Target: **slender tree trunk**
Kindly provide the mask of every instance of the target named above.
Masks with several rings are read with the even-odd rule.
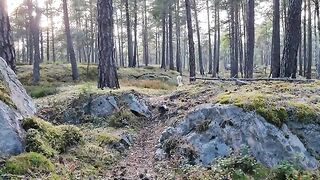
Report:
[[[176,62],[177,72],[179,72],[182,76],[182,72],[181,55],[181,46],[180,48],[181,41],[181,37],[180,37],[181,32],[180,27],[181,29],[180,20],[181,22],[180,17],[180,5],[179,0],[177,0],[176,3]]]
[[[217,0],[215,6],[217,15],[216,18],[216,26],[215,26],[217,33],[215,39],[216,39],[215,42],[216,42],[215,45],[214,58],[215,72],[218,76],[220,68],[220,30],[221,32],[220,25],[220,4],[219,0]]]
[[[114,88],[120,88],[118,78],[114,57],[114,52],[113,29],[114,24],[113,19],[113,11],[112,0],[98,0],[97,4],[98,10],[98,33],[99,65],[99,77],[98,88],[104,89],[105,87]]]
[[[37,6],[35,12],[36,12],[36,16],[33,22],[32,27],[33,27],[32,29],[34,50],[35,54],[34,53],[33,71],[33,83],[39,83],[40,79],[40,60],[41,62],[40,46],[39,48],[40,42],[39,37],[40,33],[40,29],[39,25],[40,23],[41,13]]]
[[[236,17],[236,2],[235,2],[232,0],[228,1],[230,2],[230,52],[231,70],[231,75],[230,73],[231,78],[237,78],[238,76],[238,60],[236,57],[236,50],[235,52],[236,46],[235,48],[236,42],[236,25],[235,21]]]
[[[29,21],[28,32],[29,37],[28,38],[28,44],[27,42],[28,48],[28,53],[29,61],[29,65],[32,65],[33,64],[34,56],[33,57],[34,53],[34,51],[33,47],[34,49],[33,43],[34,45],[33,38],[33,34],[32,29],[33,29],[32,25],[34,24],[34,19],[32,14],[33,12],[33,5],[32,0],[27,0],[28,12],[28,17]]]
[[[253,67],[254,55],[255,37],[255,27],[254,20],[255,20],[254,16],[255,1],[253,0],[248,0],[247,19],[247,29],[246,27],[247,33],[247,51],[246,68],[247,72],[245,73],[245,77],[248,78],[252,78],[253,76]]]
[[[202,52],[201,40],[200,31],[199,23],[198,18],[198,12],[196,2],[197,1],[193,0],[194,7],[195,17],[196,29],[197,33],[198,45],[199,60],[200,74],[203,75],[205,74],[204,69],[203,63]]]
[[[134,0],[134,46],[133,61],[133,67],[136,67],[137,63],[138,59],[137,61],[138,51],[138,47],[137,32],[137,26],[138,22],[137,24],[138,19],[137,15],[138,11],[137,13],[138,10],[137,5],[137,0]]]
[[[143,19],[144,19],[143,23],[144,25],[143,29],[144,27],[143,34],[143,57],[145,65],[146,66],[150,65],[149,64],[149,53],[148,36],[148,24],[147,7],[147,2],[148,1],[144,0],[144,13]]]
[[[7,63],[11,68],[11,69],[15,71],[16,69],[16,63],[14,46],[12,37],[10,24],[8,15],[7,6],[7,2],[6,0],[2,0],[1,2],[0,0],[0,57],[2,57]]]
[[[312,46],[313,48],[312,43],[312,18],[311,13],[312,15],[311,6],[311,0],[308,0],[308,59],[307,68],[306,77],[307,79],[311,79],[312,77],[312,58],[313,60],[312,53],[312,49],[313,51]]]
[[[128,42],[128,59],[129,67],[135,67],[133,57],[132,35],[131,30],[131,24],[130,20],[129,5],[128,0],[125,0],[126,17],[127,32]]]
[[[162,54],[161,67],[162,69],[166,69],[166,12],[167,14],[166,9],[166,0],[163,1],[162,18]]]
[[[123,30],[123,19],[122,6],[123,8],[122,4],[122,0],[121,2],[120,13],[120,21],[121,37],[121,55],[122,53],[121,66],[123,67],[125,66],[125,62],[124,49],[124,42],[123,35],[124,37],[123,33],[124,35]]]
[[[271,73],[273,78],[279,78],[280,76],[280,64],[281,66],[280,59],[280,4],[279,0],[273,0],[273,24],[272,41],[271,60]]]
[[[320,47],[319,49],[320,39],[320,15],[319,4],[319,0],[315,0],[315,8],[317,19],[318,40],[317,38],[318,45],[319,50],[318,48],[317,52],[318,50],[317,54],[318,52],[317,65],[317,77],[319,80],[320,76]]]
[[[64,20],[65,30],[67,41],[67,46],[68,56],[70,59],[71,64],[72,68],[72,77],[74,81],[78,79],[78,74],[77,63],[73,46],[73,44],[70,29],[69,17],[68,13],[67,0],[63,0],[63,4]]]
[[[190,77],[190,82],[191,82],[195,81],[196,73],[195,55],[194,44],[193,35],[192,20],[191,9],[191,5],[190,0],[185,0],[186,8],[186,13],[187,23],[188,31],[189,49],[189,59]]]
[[[170,2],[169,9],[169,30],[168,28],[169,32],[169,54],[170,52],[169,57],[169,68],[170,70],[174,70],[174,61],[173,56],[174,58],[173,47],[173,29],[172,12],[172,5]]]
[[[289,1],[288,8],[288,18],[286,22],[286,32],[284,45],[283,56],[283,60],[285,63],[285,77],[295,77],[293,69],[294,70],[293,66],[296,64],[297,58],[297,54],[299,46],[301,40],[301,36],[297,36],[297,34],[301,33],[301,10],[302,0],[296,0],[294,1]]]
[[[304,9],[303,26],[303,39],[304,37],[303,42],[304,46],[303,51],[304,56],[303,71],[303,75],[306,76],[307,66],[307,0],[304,0]]]
[[[212,74],[214,75],[212,76],[215,77],[215,74],[213,74],[213,64],[212,50],[211,33],[211,28],[210,21],[211,23],[210,16],[210,11],[209,0],[206,0],[207,13],[208,23],[208,42],[209,40],[208,45],[209,43],[208,51],[209,55],[208,53],[209,63],[209,72],[207,73]],[[215,18],[217,17],[216,10],[215,12]]]

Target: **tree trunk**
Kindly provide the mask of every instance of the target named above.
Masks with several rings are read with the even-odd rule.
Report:
[[[312,46],[312,20],[311,13],[312,15],[311,8],[311,0],[308,0],[308,50],[307,54],[308,54],[307,58],[308,58],[307,68],[306,77],[307,79],[311,79],[312,73],[312,49],[313,51]]]
[[[207,13],[208,23],[208,42],[209,40],[208,45],[209,43],[208,51],[209,55],[208,53],[209,63],[209,69],[208,73],[213,75],[214,78],[215,76],[215,74],[213,74],[213,63],[212,50],[211,33],[211,28],[210,21],[211,23],[210,16],[210,11],[209,0],[206,0]],[[215,10],[215,18],[217,18],[217,15]]]
[[[78,79],[78,74],[77,63],[73,46],[73,44],[70,29],[69,17],[68,13],[67,0],[63,0],[63,6],[64,20],[65,30],[67,41],[67,50],[68,56],[70,59],[71,64],[72,68],[72,78],[74,81]]]
[[[186,8],[186,14],[187,22],[188,32],[189,50],[189,62],[190,78],[190,82],[196,81],[196,79],[194,79],[196,76],[196,72],[195,55],[194,45],[193,34],[192,22],[191,7],[190,0],[185,0]]]
[[[131,24],[130,20],[129,5],[128,0],[125,0],[126,17],[127,32],[128,44],[128,59],[129,67],[135,67],[133,57],[132,35],[131,30]]]
[[[98,38],[99,60],[99,77],[98,88],[104,89],[105,87],[114,88],[120,88],[114,57],[114,52],[113,29],[113,13],[112,0],[98,0],[97,4],[98,10],[97,8],[98,14]]]
[[[246,65],[245,63],[246,68],[245,77],[248,78],[252,78],[253,76],[253,67],[254,55],[255,37],[255,32],[254,15],[255,1],[253,0],[248,0],[247,19],[247,26],[246,31],[247,29],[247,52]]]
[[[180,24],[181,24],[180,21],[180,5],[179,0],[177,0],[176,3],[176,40],[177,38],[176,43],[176,62],[177,72],[179,72],[182,76],[182,72],[181,55],[181,50],[180,43],[181,45],[181,40],[180,33],[181,35],[180,27],[181,29]]]
[[[303,76],[306,76],[307,64],[307,4],[307,0],[304,0],[304,9],[303,26],[303,46],[304,44],[303,51],[304,56],[303,67]]]
[[[285,72],[284,76],[287,77],[293,77],[293,67],[295,63],[296,65],[295,61],[297,61],[297,54],[301,38],[300,36],[297,36],[297,34],[301,33],[301,12],[302,0],[296,0],[294,1],[289,1],[288,8],[288,15],[286,23],[286,32],[284,45],[283,56],[283,60],[285,63]]]
[[[280,34],[280,4],[279,0],[273,0],[273,24],[272,41],[271,60],[271,70],[272,78],[279,78],[280,76]]]
[[[8,15],[7,6],[7,2],[6,0],[2,0],[1,2],[0,0],[0,57],[2,57],[7,63],[11,68],[11,69],[15,71],[16,69],[16,63],[14,46],[11,33],[11,29]]]
[[[146,66],[150,65],[149,64],[149,53],[148,36],[148,24],[147,7],[147,2],[148,1],[144,0],[144,6],[143,27],[144,28],[143,33],[143,57],[145,65]]]
[[[138,59],[137,61],[138,51],[138,47],[137,32],[137,26],[138,22],[137,24],[138,19],[137,15],[138,11],[137,13],[138,10],[137,5],[137,0],[134,0],[134,46],[133,61],[133,67],[136,67],[137,63]]]
[[[166,0],[163,1],[162,18],[162,54],[161,67],[162,69],[166,69],[166,12],[167,14],[166,9]]]
[[[199,60],[200,74],[203,75],[205,74],[204,69],[203,63],[202,52],[201,39],[200,34],[200,30],[198,18],[198,12],[196,2],[197,1],[193,0],[194,7],[195,17],[196,29],[197,33],[198,45]]]
[[[319,0],[315,0],[315,7],[317,19],[318,36],[317,42],[320,44],[320,15],[319,4]],[[320,76],[320,50],[319,45],[318,46],[319,50],[318,48],[317,52],[318,50],[317,54],[318,52],[317,67],[317,77],[319,80]]]
[[[32,30],[34,50],[35,54],[34,53],[33,71],[33,83],[38,84],[40,80],[40,60],[41,62],[40,49],[39,45],[40,43],[39,37],[40,33],[40,30],[39,23],[40,25],[41,13],[37,6],[35,12],[36,12],[36,16],[33,22],[32,26]]]
[[[168,28],[169,32],[169,54],[170,52],[169,57],[169,68],[170,70],[174,70],[174,61],[173,56],[174,58],[173,47],[173,29],[172,12],[172,3],[170,3],[169,8],[169,30]]]

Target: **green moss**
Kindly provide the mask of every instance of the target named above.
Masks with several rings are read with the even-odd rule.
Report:
[[[22,126],[26,131],[26,151],[31,152],[37,152],[42,153],[47,156],[50,157],[58,153],[63,153],[69,148],[78,145],[82,139],[82,135],[77,127],[71,126],[69,125],[55,126],[50,123],[46,122],[43,120],[36,118],[27,118],[22,121]]]
[[[82,162],[85,163],[87,163],[93,166],[94,168],[101,169],[108,167],[109,167],[115,163],[117,158],[110,152],[108,152],[103,148],[99,146],[89,143],[88,144],[84,144],[81,148],[77,148],[73,149],[71,153],[74,156]]]
[[[320,109],[317,107],[312,106],[306,103],[298,102],[291,102],[293,101],[289,102],[289,106],[291,106],[294,110],[294,115],[301,121],[312,121],[318,117]]]
[[[206,121],[202,122],[203,123],[197,125],[196,127],[196,131],[200,133],[203,132],[207,131],[209,128],[209,126],[211,122],[209,121]]]
[[[26,89],[28,93],[29,93],[31,97],[36,98],[47,97],[45,96],[53,95],[58,93],[58,91],[56,87],[44,85],[41,85],[37,86],[26,86]]]
[[[119,142],[120,140],[121,139],[117,136],[111,134],[103,133],[102,134],[98,134],[96,138],[97,143],[98,141],[99,146],[111,145]]]
[[[10,94],[10,90],[8,90],[8,89],[0,79],[0,101],[4,102],[6,104],[11,107],[16,108],[16,106],[11,99]]]
[[[44,156],[40,154],[33,152],[29,152],[31,153],[26,153],[13,157],[10,158],[5,164],[3,171],[6,173],[18,175],[23,175],[33,173],[51,173],[55,170],[54,166],[50,160],[49,160]]]
[[[128,110],[124,110],[124,109],[117,112],[110,116],[107,120],[109,123],[109,125],[110,127],[121,128],[128,126],[133,127],[138,127],[142,123],[140,118],[136,117],[133,113]]]
[[[224,93],[219,95],[218,98],[217,102],[221,104],[233,104],[248,111],[255,111],[269,122],[278,126],[281,126],[288,117],[288,115],[287,111],[285,107],[278,107],[275,101],[271,101],[274,99],[269,95],[267,95],[255,92],[240,93],[234,92],[236,93]]]

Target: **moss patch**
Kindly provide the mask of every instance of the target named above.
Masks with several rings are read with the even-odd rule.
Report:
[[[218,103],[223,104],[233,104],[239,107],[249,111],[255,111],[263,117],[268,121],[278,126],[280,126],[287,120],[288,116],[288,114],[286,108],[282,106],[277,105],[276,101],[277,101],[274,97],[256,92],[238,93],[234,92],[236,93],[224,93],[219,95],[218,98]]]
[[[57,88],[53,86],[39,85],[41,86],[26,86],[26,90],[31,97],[34,98],[38,98],[45,97],[51,95],[57,94],[58,92]]]
[[[2,81],[0,78],[0,101],[4,102],[6,104],[11,107],[16,108],[16,106],[11,99],[10,94],[10,92],[6,86]]]
[[[102,134],[98,134],[96,138],[97,143],[98,141],[99,146],[102,146],[103,147],[107,145],[112,145],[119,142],[120,140],[121,139],[117,136],[107,133],[100,133]]]
[[[3,172],[11,174],[19,175],[23,175],[31,173],[35,174],[37,173],[41,173],[48,174],[54,172],[55,170],[54,166],[50,160],[49,160],[44,156],[40,154],[33,152],[29,152],[31,153],[26,153],[13,157],[10,158],[5,164],[4,169],[3,167]]]
[[[295,102],[291,101],[290,100],[289,105],[292,109],[293,107],[292,111],[294,116],[299,120],[303,122],[308,121],[314,121],[319,116],[320,108],[319,108],[316,106],[312,106],[308,104],[300,102]]]
[[[23,128],[26,130],[26,151],[31,152],[38,152],[50,157],[58,153],[64,152],[68,149],[80,143],[82,136],[79,129],[73,126],[68,125],[56,126],[37,118],[26,118],[22,123]]]

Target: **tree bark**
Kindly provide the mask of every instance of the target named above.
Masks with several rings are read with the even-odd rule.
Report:
[[[167,14],[166,9],[166,0],[163,1],[162,14],[162,54],[161,67],[162,69],[166,69],[166,12]]]
[[[293,67],[296,63],[297,59],[297,54],[299,46],[301,40],[301,36],[297,36],[297,34],[301,33],[301,12],[302,0],[290,0],[288,6],[288,14],[286,24],[286,32],[284,45],[283,56],[283,62],[285,62],[285,72],[284,76],[287,77],[294,77]]]
[[[11,68],[11,69],[15,71],[16,69],[16,63],[14,46],[12,37],[11,30],[8,13],[7,8],[7,2],[6,0],[2,0],[1,2],[0,0],[0,57],[2,57],[7,63]]]
[[[198,16],[198,12],[196,2],[197,1],[193,0],[194,10],[195,16],[196,30],[197,32],[198,46],[199,63],[200,70],[200,74],[203,75],[205,74],[204,69],[203,63],[202,52],[201,40],[200,31]]]
[[[169,21],[169,30],[168,28],[169,32],[169,68],[170,70],[174,70],[174,61],[173,56],[174,58],[173,47],[173,28],[172,11],[172,3],[170,3],[169,8],[169,17],[168,15]]]
[[[211,23],[210,16],[210,11],[209,0],[206,0],[207,15],[208,21],[208,45],[209,43],[208,51],[209,55],[208,53],[209,63],[209,69],[208,73],[211,74],[213,74],[213,64],[212,49],[211,34],[211,28],[210,21]],[[216,12],[215,14],[215,19],[216,17]]]
[[[312,54],[312,49],[313,51],[312,46],[313,48],[312,43],[312,20],[311,13],[312,15],[311,6],[311,0],[308,0],[308,50],[307,54],[308,54],[307,58],[308,58],[307,68],[306,77],[307,79],[311,79],[312,73],[312,57],[313,59]]]
[[[136,67],[137,63],[138,59],[137,61],[138,51],[138,47],[137,32],[137,26],[138,22],[137,24],[138,19],[137,14],[138,13],[137,0],[134,0],[134,45],[133,60],[133,67]]]
[[[32,25],[32,29],[34,52],[35,52],[34,54],[33,71],[33,83],[38,84],[40,80],[40,63],[41,59],[40,50],[40,45],[39,47],[40,41],[39,39],[40,31],[39,23],[40,25],[41,13],[37,6],[35,10],[36,13],[36,16],[34,20]]]
[[[128,44],[128,59],[129,67],[135,67],[133,57],[132,35],[131,30],[131,24],[130,20],[129,5],[128,0],[125,0],[126,17],[127,32]]]
[[[271,60],[271,70],[272,78],[276,78],[280,77],[280,35],[280,4],[279,0],[273,0],[273,24],[272,41]]]
[[[181,54],[181,49],[180,45],[181,43],[181,32],[180,28],[181,25],[180,20],[181,22],[180,17],[180,5],[179,0],[177,0],[176,5],[176,40],[177,38],[176,45],[176,62],[177,72],[179,72],[182,76],[182,71]]]
[[[114,88],[120,88],[114,57],[114,52],[113,29],[113,13],[112,0],[98,0],[97,4],[98,10],[97,8],[98,14],[98,38],[99,60],[99,77],[98,88],[104,89],[105,87]]]
[[[194,45],[193,34],[192,22],[191,7],[190,0],[185,0],[186,8],[186,14],[187,22],[188,32],[189,50],[189,62],[190,78],[190,82],[196,81],[196,79],[192,79],[196,77],[196,72],[195,55]]]
[[[245,63],[246,68],[245,77],[248,78],[252,78],[253,76],[253,69],[254,55],[255,37],[255,28],[254,19],[255,21],[254,15],[255,1],[253,0],[248,0],[247,19],[247,29],[246,27],[247,33],[247,52],[246,65]]]
[[[67,41],[67,48],[68,56],[70,59],[72,71],[72,78],[75,82],[78,78],[78,74],[77,63],[73,46],[73,44],[70,29],[69,17],[68,13],[67,0],[63,0],[63,6],[64,20],[65,30]]]

